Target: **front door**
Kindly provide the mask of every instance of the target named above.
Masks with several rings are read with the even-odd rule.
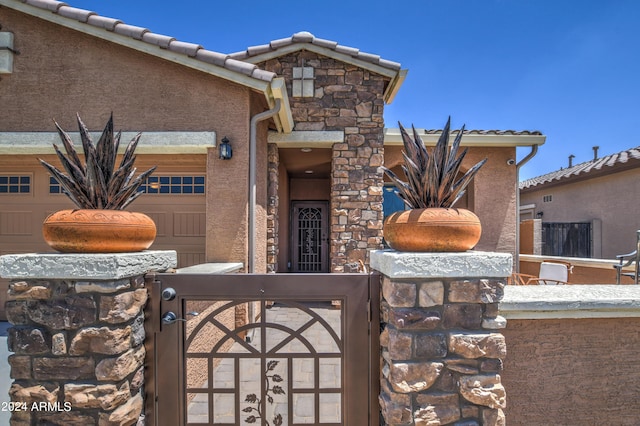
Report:
[[[320,201],[293,201],[292,206],[291,235],[292,239],[291,248],[291,272],[298,273],[322,273],[329,272],[328,249],[328,203]]]

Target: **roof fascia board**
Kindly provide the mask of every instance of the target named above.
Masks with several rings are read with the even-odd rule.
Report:
[[[408,71],[407,69],[401,69],[397,74],[390,82],[383,96],[386,104],[391,104],[396,96],[399,89],[403,83],[406,78]]]
[[[268,137],[268,143],[274,143],[280,148],[330,148],[336,143],[340,143],[344,142],[344,131],[292,131],[291,133],[285,134],[269,132]]]
[[[461,141],[461,146],[496,147],[511,147],[541,145],[545,143],[546,139],[546,135],[524,135],[474,134],[465,134]],[[384,140],[384,146],[402,146],[403,144],[399,129],[385,129]],[[425,134],[423,129],[416,129],[419,133],[420,137],[427,146],[435,146],[441,133],[433,134]]]
[[[171,131],[167,132],[143,132],[136,150],[137,154],[206,154],[208,148],[216,147],[216,132],[211,131],[205,132]],[[57,132],[0,132],[0,155],[31,155],[35,154],[42,155],[55,154],[53,143],[61,145],[60,137]],[[126,143],[134,137],[138,132],[122,132],[121,143],[119,153],[123,153],[126,148]],[[69,132],[77,151],[82,154],[82,146],[79,132]],[[90,132],[94,142],[99,139],[101,132]]]
[[[105,29],[70,19],[47,10],[41,9],[24,3],[6,0],[0,0],[0,4],[38,18],[108,41],[173,62],[234,82],[266,94],[269,83],[231,70],[181,55],[154,45],[112,32]]]
[[[291,133],[295,124],[293,119],[286,89],[285,79],[282,77],[275,77],[270,87],[273,98],[273,104],[269,104],[272,109],[275,105],[275,99],[281,99],[281,107],[277,114],[274,117],[278,130],[285,133]]]
[[[398,71],[393,70],[368,62],[357,59],[345,54],[340,53],[333,50],[309,43],[297,43],[285,46],[273,51],[242,59],[243,61],[255,64],[279,57],[302,50],[307,50],[324,56],[333,58],[338,60],[370,71],[392,79],[397,76]]]

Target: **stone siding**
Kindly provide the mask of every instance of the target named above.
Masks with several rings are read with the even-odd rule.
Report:
[[[258,64],[262,68],[277,73],[285,78],[296,131],[344,131],[344,141],[333,145],[331,184],[330,255],[332,272],[355,272],[361,270],[361,264],[369,264],[368,250],[382,248],[382,197],[383,175],[381,168],[384,160],[383,136],[384,132],[383,112],[384,106],[383,94],[388,82],[387,78],[355,66],[308,51],[300,51]],[[314,97],[292,97],[293,68],[301,66],[314,67]]]
[[[176,254],[156,251],[129,255],[14,255],[0,257],[0,274],[12,280],[6,310],[8,320],[14,326],[9,329],[8,342],[12,383],[9,393],[12,402],[21,409],[12,411],[11,426],[18,426],[35,424],[99,426],[144,424],[144,377],[145,347],[144,309],[148,297],[143,271],[176,266]],[[105,279],[103,275],[111,275],[112,279]]]
[[[483,254],[431,253],[420,256],[409,253],[377,252],[372,255],[372,266],[383,273],[381,305],[381,391],[379,399],[382,416],[387,425],[443,425],[448,424],[481,425],[505,425],[506,394],[500,375],[506,353],[505,338],[499,331],[506,326],[506,320],[498,315],[498,303],[502,297],[506,279],[511,267],[510,255]]]
[[[267,273],[277,273],[279,252],[279,223],[278,219],[279,209],[279,177],[278,173],[279,161],[279,153],[277,145],[273,144],[268,144],[268,162],[267,171],[268,175],[267,192],[267,263]]]

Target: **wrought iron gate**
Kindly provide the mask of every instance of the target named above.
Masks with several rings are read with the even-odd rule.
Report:
[[[579,222],[575,223],[557,223],[543,222],[542,227],[542,238],[543,242],[542,255],[569,257],[591,258],[591,224]]]
[[[308,424],[323,425],[377,425],[379,409],[377,404],[379,359],[378,332],[379,276],[358,274],[270,274],[266,275],[234,274],[228,275],[150,274],[146,280],[151,292],[148,316],[148,350],[147,401],[148,424],[161,426],[228,425],[258,424],[271,426]]]

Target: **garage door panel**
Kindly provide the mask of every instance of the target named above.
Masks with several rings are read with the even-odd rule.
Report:
[[[8,211],[0,212],[0,235],[5,236],[31,236],[34,232],[34,225],[33,212],[25,210],[26,211]]]
[[[176,237],[204,237],[206,234],[206,220],[204,212],[175,212],[173,217],[174,219],[174,224],[173,235]]]

